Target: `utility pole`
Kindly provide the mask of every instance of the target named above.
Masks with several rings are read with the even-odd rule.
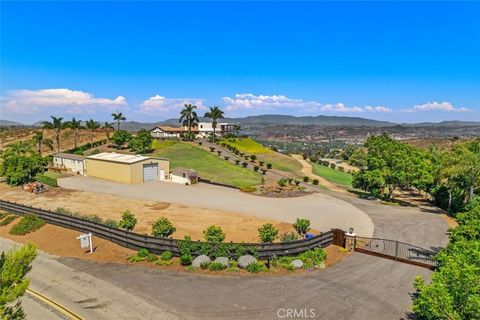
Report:
[[[287,136],[287,124],[285,124],[284,129],[284,145],[283,149],[284,153],[286,152],[286,148]]]

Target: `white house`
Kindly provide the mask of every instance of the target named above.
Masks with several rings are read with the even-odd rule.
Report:
[[[153,138],[180,138],[182,133],[186,132],[185,131],[183,127],[173,128],[175,127],[165,126],[157,126],[151,130],[151,134]]]
[[[196,171],[192,169],[182,168],[177,168],[173,169],[170,175],[171,181],[177,183],[188,185],[193,184],[198,182],[198,175]]]
[[[69,171],[77,174],[86,175],[85,164],[85,156],[78,155],[65,153],[58,153],[53,156],[53,167],[56,168]]]
[[[227,123],[217,123],[215,130],[216,131],[214,132],[220,136],[235,132],[235,124]],[[213,133],[213,124],[209,122],[200,122],[198,125],[198,136],[203,137],[205,137]]]

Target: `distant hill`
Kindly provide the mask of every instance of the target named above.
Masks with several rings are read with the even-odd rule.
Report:
[[[4,127],[19,126],[24,126],[26,125],[18,122],[13,121],[5,120],[0,119],[0,127]]]

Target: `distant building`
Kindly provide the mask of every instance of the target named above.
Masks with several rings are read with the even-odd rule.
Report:
[[[235,131],[236,124],[228,123],[217,123],[215,130],[215,133],[221,136],[231,133],[234,133]],[[213,124],[209,122],[200,122],[198,125],[198,136],[203,137],[205,137],[211,134],[213,134]]]
[[[181,138],[184,134],[188,133],[188,127],[186,126],[181,127],[163,126],[157,126],[150,131],[153,138],[161,139],[170,138]],[[213,127],[212,123],[206,122],[201,122],[197,124],[199,125],[191,128],[191,132],[197,136],[197,137],[204,138],[212,134],[213,134]],[[222,136],[231,133],[235,133],[236,124],[226,123],[217,123],[215,131],[217,135]]]
[[[65,153],[58,153],[53,155],[53,166],[54,168],[77,174],[85,175],[85,166],[84,159],[85,161],[85,156],[73,154]]]
[[[188,185],[197,183],[198,181],[198,175],[196,171],[192,169],[182,168],[176,168],[174,169],[173,169],[170,175],[171,181],[177,183],[184,184]]]

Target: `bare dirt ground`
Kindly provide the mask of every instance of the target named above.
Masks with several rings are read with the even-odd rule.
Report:
[[[297,154],[292,154],[292,157],[298,161],[302,164],[302,168],[301,173],[305,176],[307,176],[312,179],[318,179],[320,184],[324,186],[333,191],[341,192],[342,193],[346,193],[347,191],[330,182],[322,177],[313,174],[313,170],[312,166],[308,161],[304,160],[302,156]]]
[[[110,194],[104,194],[58,188],[52,188],[47,192],[37,195],[23,191],[20,187],[10,187],[4,184],[0,184],[0,193],[2,199],[51,210],[58,208],[64,208],[85,214],[96,214],[102,218],[120,220],[122,212],[128,209],[134,214],[138,220],[134,232],[151,234],[151,226],[155,220],[163,216],[171,220],[177,230],[174,235],[175,238],[182,238],[186,235],[190,235],[195,240],[203,239],[202,231],[211,225],[221,226],[226,235],[226,241],[251,242],[258,242],[258,228],[265,223],[273,223],[281,232],[288,231],[293,231],[291,224],[242,214],[163,202],[121,198]]]

